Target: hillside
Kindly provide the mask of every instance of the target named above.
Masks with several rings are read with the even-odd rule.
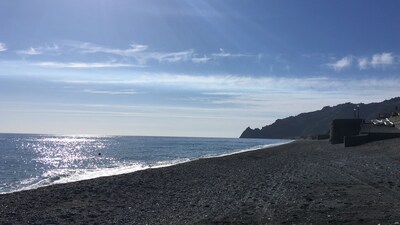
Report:
[[[370,120],[379,116],[379,114],[389,114],[398,108],[400,109],[400,97],[396,97],[382,102],[366,104],[361,103],[357,104],[349,103],[340,104],[332,107],[328,106],[324,107],[320,110],[304,113],[298,115],[276,120],[275,122],[260,129],[252,129],[249,127],[241,134],[240,138],[289,138],[329,133],[330,124],[333,119],[350,118],[354,118],[354,109],[359,105],[360,107],[360,118],[365,118],[366,120]]]

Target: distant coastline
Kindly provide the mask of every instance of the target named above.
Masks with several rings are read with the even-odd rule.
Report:
[[[332,107],[328,106],[324,107],[320,110],[302,113],[298,115],[276,120],[274,123],[265,126],[260,129],[258,128],[253,129],[249,127],[244,130],[240,136],[240,138],[277,138],[281,139],[302,138],[318,135],[330,134],[329,133],[332,120],[337,119],[355,118],[354,111],[357,107],[359,110],[359,118],[363,118],[367,121],[380,117],[386,117],[390,116],[390,113],[400,108],[400,97],[396,97],[391,99],[376,103],[362,104],[364,103],[346,103],[337,105]]]

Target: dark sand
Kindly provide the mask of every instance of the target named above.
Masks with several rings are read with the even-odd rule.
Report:
[[[400,139],[393,139],[345,149],[342,145],[331,145],[324,141],[299,141],[282,146],[218,158],[204,159],[165,168],[145,170],[129,174],[53,186],[11,194],[0,195],[0,224],[131,224],[295,224],[395,224],[400,221]]]

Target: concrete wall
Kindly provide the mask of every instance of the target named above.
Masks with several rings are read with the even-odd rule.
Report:
[[[345,136],[344,141],[344,146],[347,147],[355,146],[364,144],[369,142],[370,141],[369,136],[368,134],[359,134],[361,135],[349,136]]]
[[[355,146],[367,143],[369,142],[383,140],[393,138],[400,138],[400,130],[396,128],[392,127],[381,126],[377,126],[370,124],[365,124],[362,119],[337,119],[332,121],[331,127],[330,140],[331,143],[334,144],[344,143],[345,147]]]
[[[347,136],[354,136],[359,134],[362,125],[364,121],[363,119],[334,119],[331,124],[330,141],[333,145],[334,144],[344,143],[344,137]]]
[[[352,136],[345,136],[344,141],[344,146],[347,147],[355,146],[364,144],[370,142],[376,141],[389,139],[394,138],[400,138],[400,133],[365,133],[367,134],[363,134]]]
[[[369,141],[376,141],[383,140],[387,139],[396,138],[400,137],[400,132],[398,133],[371,133],[367,134],[369,135]]]

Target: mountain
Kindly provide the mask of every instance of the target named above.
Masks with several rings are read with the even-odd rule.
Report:
[[[249,127],[241,134],[240,138],[291,138],[322,134],[327,134],[330,129],[330,124],[333,119],[354,118],[354,109],[359,105],[360,118],[364,118],[367,121],[382,115],[388,116],[391,112],[400,110],[400,97],[396,97],[382,102],[366,104],[360,103],[359,104],[349,103],[340,104],[332,107],[326,106],[319,110],[300,114],[296,116],[291,116],[283,119],[279,119],[271,124],[260,128],[252,129]]]

